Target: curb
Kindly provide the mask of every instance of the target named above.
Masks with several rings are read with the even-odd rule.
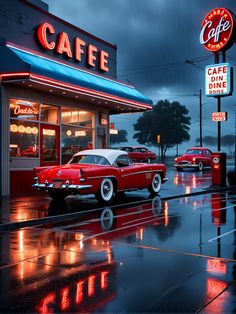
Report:
[[[67,221],[72,220],[79,217],[82,214],[79,212],[76,212],[72,213],[57,215],[43,218],[33,219],[25,221],[12,222],[3,224],[0,224],[0,232],[13,231],[14,231],[21,228],[34,227],[56,222]],[[179,198],[186,197],[208,194],[216,192],[225,192],[230,191],[236,189],[236,186],[232,187],[210,187],[210,186],[205,188],[205,190],[200,191],[187,194],[179,194],[161,198],[161,200],[166,201]],[[147,200],[137,201],[138,202],[133,202],[123,205],[115,205],[109,207],[111,208],[115,208],[131,206],[137,204],[141,204],[149,202],[147,201],[152,201],[152,199]],[[104,209],[104,207],[99,207],[101,208],[97,208],[89,210],[87,211],[89,212],[96,211]]]

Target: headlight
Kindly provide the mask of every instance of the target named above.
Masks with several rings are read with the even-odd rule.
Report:
[[[196,160],[196,158],[193,158],[192,161],[195,162]]]
[[[177,159],[179,158],[175,158],[175,161],[179,160]]]

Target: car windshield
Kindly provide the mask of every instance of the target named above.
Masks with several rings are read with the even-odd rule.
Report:
[[[78,156],[74,156],[69,162],[69,164],[89,164],[106,165],[110,165],[110,164],[106,158],[102,156],[96,155],[76,155]]]
[[[122,147],[119,149],[127,152],[131,152],[135,150],[131,147]]]
[[[198,154],[196,155],[201,155],[202,154],[202,150],[192,149],[191,150],[187,150],[186,154],[191,155]]]

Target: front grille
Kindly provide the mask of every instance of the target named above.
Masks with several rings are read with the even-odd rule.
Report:
[[[177,163],[180,165],[190,164],[190,162],[186,161],[181,161]]]

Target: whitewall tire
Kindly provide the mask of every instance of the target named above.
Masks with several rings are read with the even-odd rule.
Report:
[[[152,194],[158,194],[161,188],[162,181],[161,176],[159,173],[156,173],[153,178],[152,181],[152,182],[149,188],[148,187],[148,191]]]

